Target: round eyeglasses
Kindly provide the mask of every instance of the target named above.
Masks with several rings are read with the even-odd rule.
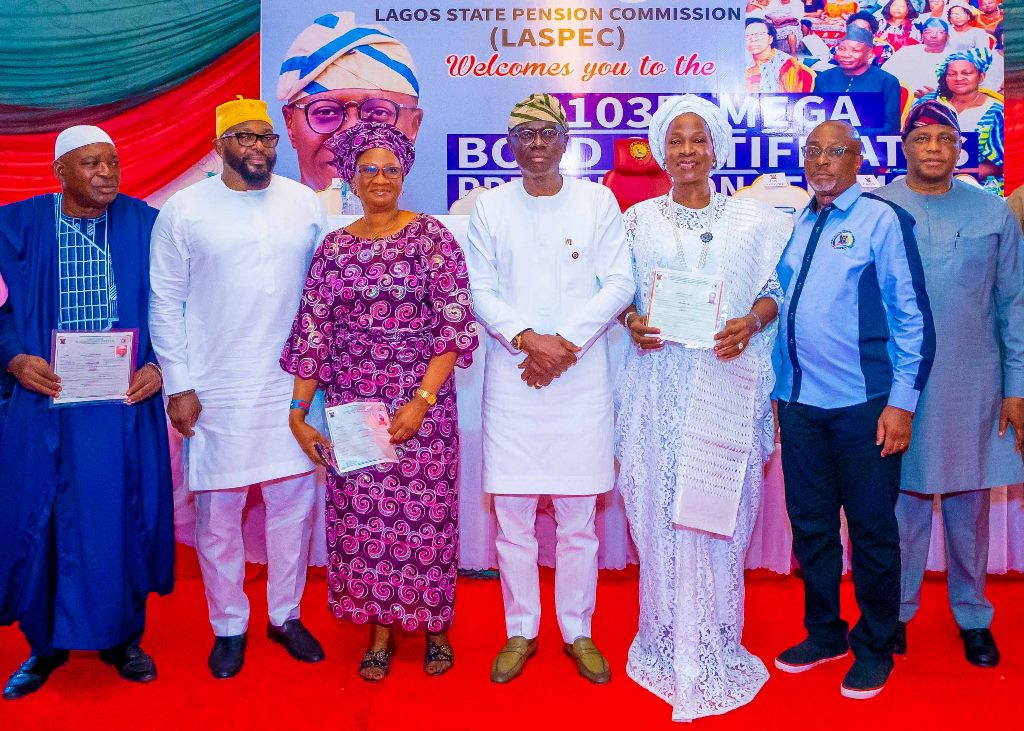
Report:
[[[532,145],[538,138],[546,145],[550,145],[560,140],[565,135],[565,131],[557,127],[546,127],[539,129],[525,127],[509,131],[509,137],[517,141],[523,145]]]
[[[387,99],[369,98],[358,102],[353,100],[343,102],[333,99],[320,99],[305,105],[296,104],[292,106],[303,111],[307,124],[311,130],[319,134],[329,135],[337,131],[344,123],[349,108],[355,107],[359,121],[396,125],[401,109],[414,109],[417,105],[402,105]]]

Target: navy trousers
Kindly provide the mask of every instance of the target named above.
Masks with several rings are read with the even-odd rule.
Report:
[[[875,444],[877,421],[888,400],[884,397],[856,405],[828,410],[798,403],[778,402],[787,508],[793,531],[793,549],[802,571],[805,593],[805,624],[809,637],[828,649],[846,648],[847,641],[858,658],[890,660],[900,605],[900,543],[895,507],[899,492],[901,455],[880,456],[881,447]],[[842,549],[840,537],[840,507],[845,512],[852,549],[853,582],[861,616],[847,638],[848,625],[840,616],[840,583],[842,571]]]

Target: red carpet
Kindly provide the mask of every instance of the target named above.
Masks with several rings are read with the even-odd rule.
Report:
[[[541,574],[546,604],[539,649],[523,676],[505,687],[489,683],[488,666],[504,639],[499,583],[490,579],[460,581],[456,621],[452,635],[457,657],[455,668],[442,678],[427,678],[422,671],[423,637],[402,635],[392,675],[380,685],[371,685],[358,678],[354,669],[364,648],[366,629],[331,619],[326,610],[323,572],[311,574],[303,609],[305,623],[324,643],[328,660],[312,667],[295,662],[265,637],[265,600],[263,576],[255,566],[249,586],[254,618],[246,664],[238,678],[213,681],[204,664],[212,641],[194,557],[184,555],[175,594],[151,602],[145,647],[157,660],[160,679],[146,687],[125,683],[93,653],[75,653],[39,693],[15,702],[0,702],[0,729],[167,728],[226,731],[237,729],[320,729],[324,731],[416,729],[672,729],[669,706],[633,683],[623,672],[627,650],[636,628],[636,569],[602,572],[593,634],[613,665],[612,684],[594,687],[580,677],[563,653],[551,605],[552,573]],[[909,628],[910,655],[898,659],[896,671],[882,695],[871,701],[850,701],[839,696],[839,685],[847,663],[835,663],[795,677],[776,672],[752,704],[724,716],[699,721],[700,728],[845,728],[875,731],[893,728],[967,729],[1019,727],[1024,689],[1024,635],[1020,613],[1024,603],[1024,582],[1019,575],[990,579],[990,597],[996,605],[995,634],[1004,657],[1000,668],[985,671],[966,664],[946,600],[944,576],[928,576],[921,611]],[[752,572],[748,576],[746,645],[769,665],[776,652],[801,638],[801,582],[765,572]],[[5,678],[26,656],[26,645],[14,627],[0,629],[0,673]],[[853,614],[852,585],[844,581],[844,606]]]

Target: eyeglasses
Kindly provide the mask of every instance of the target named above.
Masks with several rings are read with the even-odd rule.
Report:
[[[383,173],[384,177],[388,179],[396,179],[400,177],[403,169],[399,166],[385,166],[381,167],[374,165],[367,164],[358,166],[357,169],[358,174],[363,178],[370,180],[376,177],[379,173]]]
[[[745,39],[750,40],[764,40],[770,37],[770,34],[765,32],[759,32],[757,33],[751,33],[745,35]]]
[[[417,105],[402,105],[387,99],[371,98],[357,102],[353,100],[343,102],[332,99],[320,99],[305,105],[291,105],[303,111],[307,124],[311,130],[319,134],[329,135],[337,131],[345,121],[349,108],[356,107],[358,120],[366,122],[377,122],[392,125],[396,125],[401,109],[415,109]]]
[[[513,130],[509,132],[509,137],[524,145],[529,145],[534,143],[539,137],[543,144],[548,145],[553,144],[564,137],[565,131],[557,127],[546,127],[539,129],[524,127],[524,128]]]
[[[849,148],[845,146],[839,147],[831,147],[826,149],[816,146],[804,145],[801,149],[805,159],[816,160],[820,158],[823,154],[832,159],[841,159]]]
[[[276,147],[280,139],[280,135],[272,133],[268,134],[260,134],[248,132],[237,132],[235,133],[227,133],[221,136],[223,139],[234,138],[241,147],[253,147],[258,141],[267,149],[272,149]]]

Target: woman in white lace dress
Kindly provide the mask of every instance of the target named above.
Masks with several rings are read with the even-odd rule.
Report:
[[[640,558],[640,617],[638,633],[629,651],[627,672],[634,680],[673,706],[673,720],[683,721],[726,712],[750,701],[769,677],[764,664],[741,645],[744,608],[744,558],[759,505],[763,464],[773,449],[773,423],[769,397],[773,384],[771,353],[775,319],[782,293],[773,271],[791,230],[791,218],[759,202],[729,198],[710,191],[709,174],[728,158],[732,134],[724,115],[711,103],[692,94],[667,100],[651,119],[650,144],[655,157],[674,179],[670,194],[635,205],[626,212],[627,235],[632,251],[638,301],[621,315],[633,339],[617,383],[616,449],[621,468],[618,482]],[[646,322],[655,266],[719,276],[726,281],[723,300],[725,322],[713,348],[693,348],[662,340]],[[713,506],[736,522],[726,535],[683,525],[708,525],[706,511],[675,507],[681,493]],[[739,494],[738,509],[722,496]]]

